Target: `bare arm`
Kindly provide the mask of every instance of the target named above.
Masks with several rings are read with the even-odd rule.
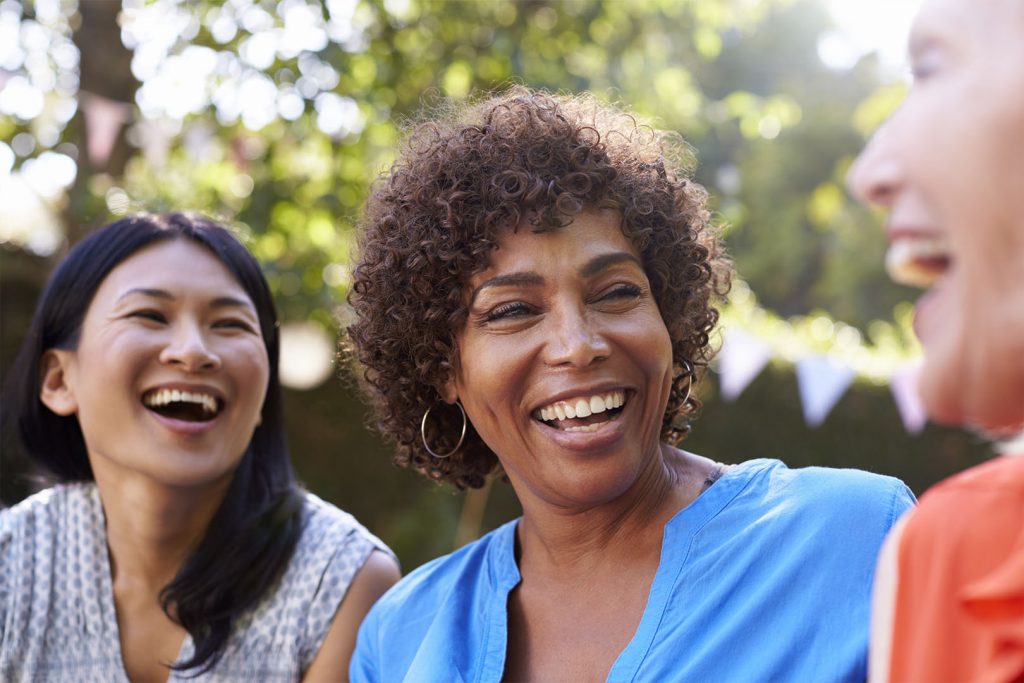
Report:
[[[400,579],[399,567],[392,557],[381,551],[374,550],[358,572],[341,603],[320,649],[303,678],[303,683],[335,683],[348,680],[349,663],[354,649],[358,629],[366,614],[380,596]]]

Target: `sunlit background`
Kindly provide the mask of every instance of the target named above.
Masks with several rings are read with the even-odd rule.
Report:
[[[91,229],[132,211],[195,209],[227,222],[264,265],[282,316],[283,364],[290,437],[298,471],[316,492],[357,513],[414,564],[508,518],[515,510],[505,487],[470,498],[440,490],[388,466],[388,448],[369,432],[353,384],[335,357],[336,342],[349,316],[345,305],[354,227],[371,181],[390,163],[405,123],[422,109],[519,82],[552,90],[587,91],[634,108],[658,126],[679,131],[694,147],[697,179],[711,190],[713,212],[740,273],[722,317],[719,361],[700,391],[706,406],[688,446],[729,463],[768,454],[799,464],[857,466],[902,476],[917,490],[988,455],[963,435],[926,424],[913,390],[919,350],[908,325],[914,292],[890,283],[884,275],[880,217],[850,201],[843,182],[847,167],[873,130],[900,102],[909,83],[904,44],[917,0],[490,0],[447,2],[436,0],[132,0],[101,2],[0,0],[0,369],[8,367],[45,276],[62,252]],[[6,431],[0,456],[0,497],[11,503],[32,489],[28,465]]]

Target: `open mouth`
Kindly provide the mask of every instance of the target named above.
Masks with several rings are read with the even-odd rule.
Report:
[[[926,235],[904,235],[892,240],[886,256],[886,269],[892,280],[901,284],[922,288],[932,287],[951,267],[953,263],[948,243],[941,235],[930,233]]]
[[[558,401],[533,411],[533,418],[552,428],[569,432],[594,432],[603,425],[616,419],[622,412],[627,402],[626,392],[619,390],[604,393],[577,397],[563,401]]]
[[[223,401],[212,395],[204,392],[192,392],[173,389],[160,388],[147,391],[142,398],[143,404],[149,409],[165,417],[190,422],[205,422],[214,419],[223,408]]]

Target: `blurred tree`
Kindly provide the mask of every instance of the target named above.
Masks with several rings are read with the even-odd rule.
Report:
[[[198,209],[230,223],[264,264],[284,321],[312,320],[333,334],[343,325],[353,227],[370,183],[391,161],[404,124],[422,109],[518,82],[554,90],[590,90],[628,105],[662,127],[680,131],[696,150],[698,179],[710,189],[740,271],[764,303],[786,315],[826,310],[864,331],[907,296],[881,273],[882,247],[871,216],[849,202],[842,188],[843,171],[871,128],[898,100],[900,87],[882,87],[870,58],[848,70],[829,69],[817,57],[818,40],[832,24],[816,0],[508,0],[453,2],[438,0],[133,0],[77,3],[73,0],[0,0],[0,281],[3,310],[0,368],[8,367],[45,268],[26,257],[19,247],[55,258],[60,245],[115,217],[136,210]],[[386,448],[361,428],[361,411],[349,385],[333,382],[309,393],[288,392],[288,410],[298,471],[322,493],[357,513],[414,564],[445,549],[452,539],[462,499],[389,468]],[[765,396],[756,404],[721,405],[710,392],[707,411],[734,428],[708,428],[715,440],[694,442],[725,460],[742,460],[788,403]],[[10,503],[27,493],[24,467],[5,432],[0,460],[0,495]],[[827,426],[816,434],[831,449],[807,457],[807,462],[855,464],[864,445]],[[947,464],[929,469],[925,458],[914,481],[926,484],[977,455],[958,441]],[[799,449],[806,431],[794,426],[769,438],[783,457]],[[514,512],[514,504],[499,486],[487,523]],[[933,441],[893,438],[888,452],[933,450]],[[113,130],[110,154],[93,157],[97,132]],[[892,404],[873,400],[877,418],[892,420]]]

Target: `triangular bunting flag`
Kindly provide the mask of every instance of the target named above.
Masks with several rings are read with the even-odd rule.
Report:
[[[836,403],[850,385],[855,375],[852,368],[840,365],[826,356],[815,355],[800,359],[796,364],[796,373],[802,406],[807,424],[813,428],[822,424]]]
[[[132,109],[130,104],[109,99],[93,93],[82,91],[79,96],[79,102],[84,116],[87,133],[87,154],[90,164],[95,168],[105,168],[118,136],[124,124],[130,120]]]
[[[922,430],[928,419],[918,389],[918,385],[922,364],[918,361],[905,366],[894,372],[890,381],[891,390],[905,428],[908,433],[916,434]]]
[[[763,369],[770,359],[771,353],[770,347],[760,339],[741,329],[730,328],[726,331],[723,345],[718,357],[718,372],[720,376],[720,389],[722,397],[727,401],[733,401],[744,391]]]

